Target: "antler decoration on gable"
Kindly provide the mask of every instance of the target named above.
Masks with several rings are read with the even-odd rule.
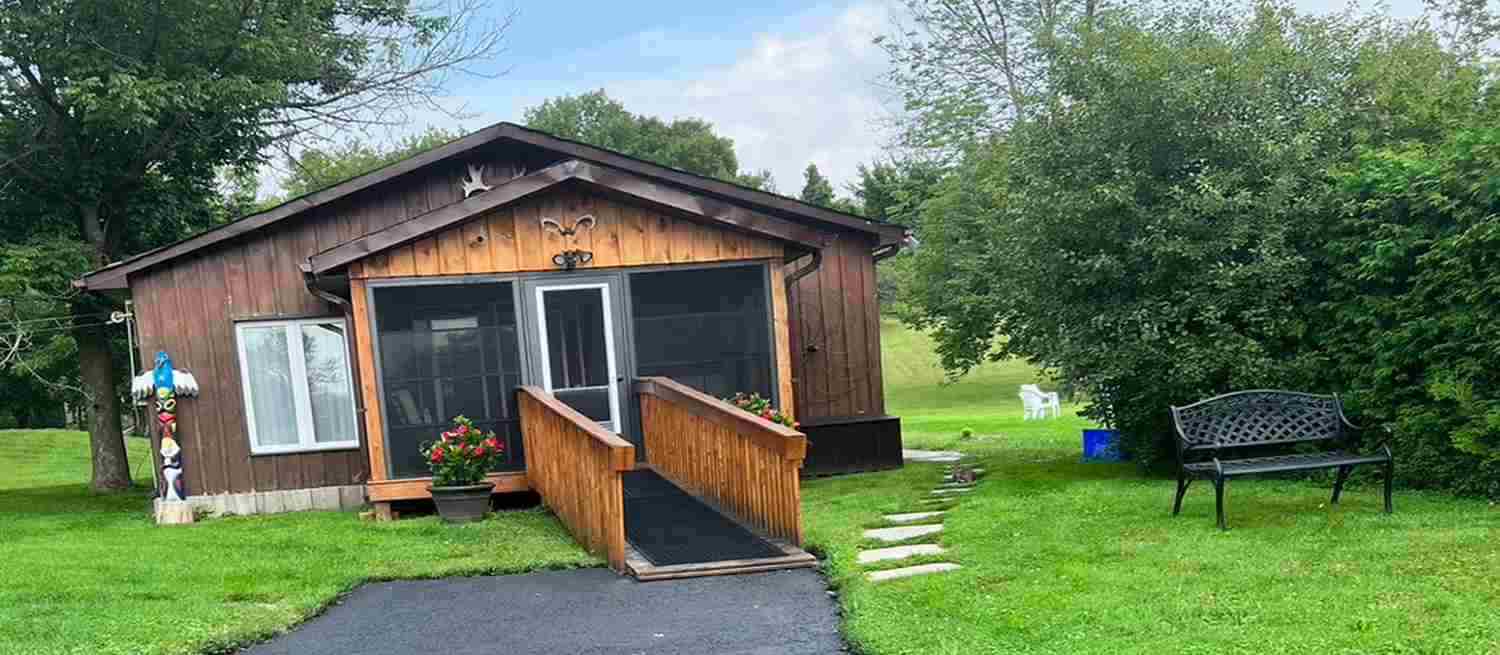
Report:
[[[567,237],[575,237],[580,230],[587,231],[592,230],[596,224],[596,219],[591,215],[585,215],[575,219],[571,227],[564,227],[559,221],[549,218],[542,218],[541,223],[544,229],[555,231],[562,236]]]
[[[484,165],[476,166],[468,163],[467,167],[468,173],[467,177],[462,183],[465,199],[475,193],[491,190],[491,186],[484,184],[483,179]]]
[[[544,231],[554,231],[572,244],[576,244],[576,237],[580,231],[590,231],[596,226],[597,220],[591,215],[584,215],[575,219],[571,226],[565,227],[557,220],[543,217],[540,221]],[[592,253],[575,247],[565,249],[553,257],[553,263],[568,270],[574,269],[578,264],[587,264],[592,261]]]

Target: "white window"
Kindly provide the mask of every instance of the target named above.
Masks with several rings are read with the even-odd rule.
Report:
[[[313,319],[238,323],[236,329],[246,415],[252,453],[259,454],[358,448],[355,405],[347,352],[345,323],[341,318]]]

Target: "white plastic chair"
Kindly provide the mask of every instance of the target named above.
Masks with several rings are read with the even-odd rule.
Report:
[[[1034,383],[1020,386],[1020,394],[1025,410],[1024,419],[1028,420],[1032,418],[1046,418],[1047,410],[1052,410],[1053,418],[1060,417],[1060,395],[1056,392],[1044,392]]]
[[[1022,389],[1018,394],[1023,404],[1024,413],[1023,420],[1039,419],[1045,417],[1046,409],[1046,404],[1045,397],[1040,393],[1035,391]]]

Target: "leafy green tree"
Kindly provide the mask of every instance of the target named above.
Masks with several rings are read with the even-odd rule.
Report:
[[[1035,107],[1035,115],[960,149],[955,169],[924,204],[915,228],[923,244],[914,254],[913,322],[933,329],[944,366],[959,373],[990,357],[1024,357],[1049,370],[1090,398],[1085,414],[1122,429],[1127,449],[1146,465],[1161,463],[1171,450],[1167,407],[1232,389],[1335,384],[1317,372],[1328,362],[1311,332],[1326,262],[1322,251],[1339,205],[1327,172],[1354,160],[1359,146],[1438,141],[1455,121],[1472,120],[1492,82],[1486,69],[1461,63],[1425,23],[1345,16],[1305,16],[1284,5],[1259,3],[1241,8],[1172,7],[1098,12],[1088,30],[1054,45],[1044,86],[1057,101]]]
[[[815,164],[810,163],[804,171],[804,185],[799,195],[800,199],[804,202],[824,207],[832,207],[835,199],[834,192],[831,182],[823,176]]]
[[[431,15],[403,0],[293,0],[283,1],[171,0],[152,2],[38,0],[0,4],[0,160],[1,234],[12,244],[58,233],[84,247],[85,259],[73,276],[141,249],[169,242],[212,220],[218,173],[226,168],[253,168],[269,146],[350,127],[404,122],[407,109],[427,105],[444,80],[440,73],[493,54],[504,27],[483,22],[473,4],[455,4],[447,15]],[[119,490],[130,483],[119,419],[118,373],[112,354],[111,335],[96,318],[112,308],[104,299],[75,294],[67,302],[90,419],[94,489]]]
[[[1094,0],[1040,0],[1036,2],[1008,2],[1000,0],[903,0],[910,28],[877,39],[893,63],[886,80],[903,98],[907,116],[901,134],[903,145],[940,152],[946,157],[959,157],[967,146],[1004,134],[1016,122],[1046,111],[1059,98],[1051,76],[1059,49],[1092,30],[1095,18],[1111,4]]]
[[[524,112],[526,126],[557,136],[589,144],[688,172],[732,182],[753,188],[768,189],[773,185],[769,171],[741,172],[732,139],[717,135],[709,122],[689,117],[668,122],[656,117],[633,114],[602,90],[577,95],[552,98]]]
[[[354,138],[329,148],[311,147],[302,150],[294,156],[288,157],[287,162],[290,173],[281,185],[285,198],[293,198],[326,188],[452,141],[461,135],[439,128],[429,128],[422,133],[404,138],[392,146],[383,148]]]
[[[1492,117],[1458,131],[1439,145],[1407,143],[1371,150],[1336,172],[1343,212],[1332,223],[1325,253],[1327,294],[1314,315],[1313,331],[1329,381],[1343,380],[1356,391],[1352,398],[1369,422],[1395,425],[1395,448],[1403,461],[1397,472],[1409,486],[1450,488],[1466,493],[1500,497],[1500,329],[1500,266],[1495,265],[1500,243],[1500,133]]]
[[[860,214],[874,220],[913,226],[920,220],[918,213],[923,203],[934,195],[943,175],[943,168],[934,162],[913,157],[888,163],[884,162],[868,165],[860,164],[857,169],[858,179],[849,187],[854,197],[848,204],[857,206]],[[904,255],[882,260],[877,269],[877,292],[882,311],[894,316],[911,316],[906,299],[912,288],[912,257]]]

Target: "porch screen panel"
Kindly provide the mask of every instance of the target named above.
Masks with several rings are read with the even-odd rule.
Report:
[[[765,270],[759,265],[649,272],[633,274],[630,279],[635,354],[638,376],[666,376],[717,397],[731,396],[737,392],[755,393],[773,399],[773,352]]]
[[[448,428],[453,417],[461,415],[471,418],[479,429],[493,430],[506,446],[506,456],[495,470],[514,470],[525,468],[514,391],[522,383],[516,312],[512,284],[496,283],[410,286],[375,288],[374,296],[386,425],[386,451],[392,479],[424,477],[430,473],[418,449]]]

